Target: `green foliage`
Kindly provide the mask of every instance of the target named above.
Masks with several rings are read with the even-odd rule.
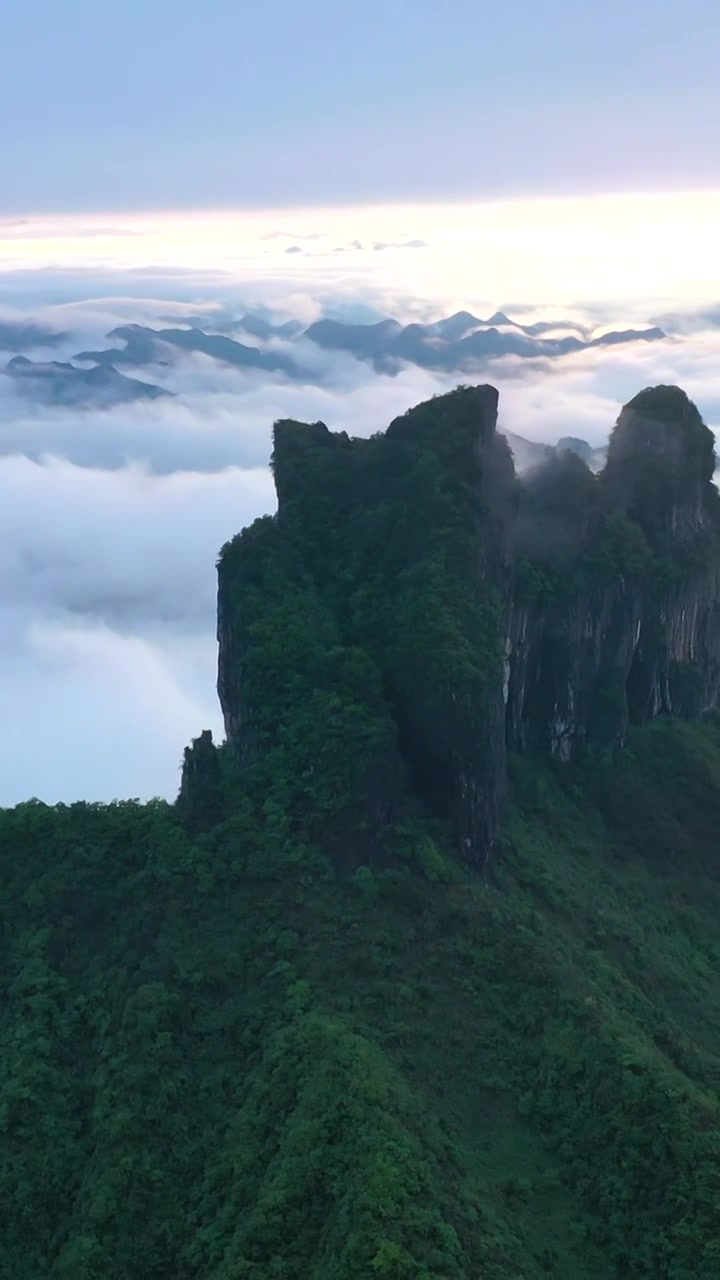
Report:
[[[0,1196],[3,1206],[0,1272],[27,1280],[147,1280],[231,1280],[244,1275],[339,1280],[374,1276],[435,1280],[578,1279],[714,1280],[718,1272],[717,1226],[720,1056],[720,878],[716,854],[720,812],[720,728],[677,720],[630,732],[628,752],[559,772],[526,760],[513,763],[513,797],[489,887],[481,885],[449,854],[443,826],[406,817],[393,831],[394,871],[361,866],[345,880],[309,845],[278,837],[282,797],[264,822],[243,808],[193,841],[167,805],[28,805],[0,813]]]
[[[338,831],[365,834],[350,840],[345,861],[369,862],[381,854],[388,817],[416,807],[420,795],[426,809],[454,818],[457,838],[481,847],[487,830],[494,830],[504,767],[496,731],[502,719],[503,636],[510,581],[504,563],[507,528],[515,497],[515,483],[508,446],[494,432],[495,394],[491,388],[461,388],[397,418],[385,434],[360,441],[329,433],[322,424],[275,423],[273,465],[279,504],[277,519],[259,521],[224,548],[219,566],[221,696],[241,760],[259,759],[258,785],[273,795],[296,796],[294,832],[339,853]],[[487,807],[467,804],[469,773],[477,780],[477,794],[491,797]]]
[[[590,574],[605,582],[612,581],[620,577],[638,582],[655,568],[648,543],[642,528],[631,520],[622,512],[610,512],[605,515],[587,556],[587,567]]]

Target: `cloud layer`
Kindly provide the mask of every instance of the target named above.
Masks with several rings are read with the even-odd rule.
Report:
[[[222,543],[255,516],[274,509],[274,494],[267,464],[274,418],[322,419],[332,428],[369,436],[415,402],[447,389],[456,382],[413,367],[387,378],[347,355],[313,350],[314,375],[297,383],[224,367],[202,356],[183,357],[162,375],[176,395],[172,400],[95,412],[43,409],[23,401],[0,379],[0,699],[9,741],[0,782],[0,804],[11,804],[34,794],[47,801],[175,794],[183,745],[203,728],[221,729],[215,691],[215,560]],[[643,386],[672,381],[684,386],[711,426],[720,430],[720,332],[716,310],[703,306],[673,318],[675,337],[662,343],[583,352],[554,363],[509,359],[487,363],[474,380],[494,382],[501,390],[501,425],[536,441],[574,434],[599,445],[606,439],[621,404]],[[132,320],[152,324],[169,315],[239,313],[258,299],[257,281],[243,290],[213,281],[173,277],[173,288],[162,292],[157,274],[95,277],[93,290],[82,296],[82,274],[61,284],[56,276],[33,274],[0,281],[5,316],[31,317],[72,334],[55,359],[99,342],[112,326]],[[274,284],[265,297],[281,317],[297,315],[307,324],[319,311],[318,298],[290,279],[283,294]],[[347,316],[382,314],[382,297],[350,287],[322,297],[320,309]],[[652,303],[628,305],[626,320],[657,318]],[[401,301],[407,318],[430,311],[425,301],[406,297]],[[278,232],[278,249],[302,237]],[[623,317],[591,314],[592,324]],[[587,322],[588,308],[567,319]]]

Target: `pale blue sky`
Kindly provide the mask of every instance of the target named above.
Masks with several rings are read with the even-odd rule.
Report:
[[[720,7],[708,0],[607,0],[600,5],[564,0],[444,0],[370,0],[352,5],[343,0],[279,0],[251,5],[232,0],[127,0],[111,5],[72,0],[26,0],[3,13],[0,53],[0,115],[3,141],[0,215],[50,211],[284,205],[659,189],[669,190],[720,187],[720,95],[716,89],[720,48]]]

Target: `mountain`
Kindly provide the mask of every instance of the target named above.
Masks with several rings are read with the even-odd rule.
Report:
[[[304,327],[301,322],[294,320],[287,321],[276,325],[266,317],[251,313],[247,313],[242,317],[228,325],[228,332],[240,331],[245,332],[252,336],[265,341],[271,338],[291,339],[301,335]]]
[[[301,371],[292,359],[278,353],[261,351],[257,348],[244,345],[224,335],[207,333],[197,328],[177,328],[156,330],[136,323],[115,328],[106,336],[124,342],[124,347],[97,351],[85,351],[78,354],[76,360],[105,364],[127,363],[136,366],[152,363],[168,363],[174,349],[191,353],[200,353],[235,367],[260,369],[271,373],[282,372],[289,376],[298,376]]]
[[[401,361],[413,363],[429,369],[451,371],[470,371],[489,359],[510,355],[524,357],[555,357],[595,347],[614,345],[637,341],[659,341],[667,335],[657,327],[608,333],[595,338],[582,339],[574,335],[551,336],[557,326],[546,322],[527,327],[517,324],[502,313],[496,313],[487,321],[479,319],[466,312],[461,312],[430,325],[415,323],[402,327],[394,319],[371,324],[348,324],[331,320],[320,320],[305,330],[304,337],[324,348],[347,351],[359,358],[372,360],[381,370],[389,371]]]
[[[173,327],[191,327],[206,331],[228,334],[243,332],[263,342],[275,337],[283,339],[294,338],[303,332],[304,325],[296,319],[276,324],[267,314],[248,312],[238,319],[225,312],[215,312],[178,315],[166,315],[159,318]]]
[[[419,406],[391,424],[385,435],[359,441],[332,435],[323,424],[276,423],[273,465],[279,507],[276,523],[257,525],[252,542],[241,536],[221,557],[219,587],[219,691],[228,737],[242,756],[253,757],[255,732],[267,742],[282,718],[272,687],[263,690],[257,706],[236,676],[256,660],[244,637],[262,626],[245,603],[237,628],[232,619],[246,564],[282,562],[285,544],[319,594],[318,605],[308,600],[301,612],[330,610],[325,624],[366,655],[368,715],[379,695],[371,692],[373,678],[389,699],[376,714],[375,739],[344,750],[353,777],[354,817],[366,846],[382,840],[383,824],[403,801],[398,781],[409,769],[419,790],[437,795],[438,816],[453,823],[459,846],[471,862],[484,866],[494,843],[505,785],[507,749],[539,751],[569,759],[588,746],[605,749],[623,741],[628,725],[677,709],[715,707],[720,684],[720,499],[714,484],[714,437],[682,391],[661,387],[643,392],[625,407],[612,434],[605,468],[596,476],[575,452],[556,452],[518,488],[509,445],[496,431],[498,394],[489,386],[463,388]],[[322,537],[313,543],[310,533],[322,520]],[[335,566],[349,561],[340,579]]]
[[[529,440],[513,432],[498,427],[510,447],[516,472],[520,475],[524,475],[529,471],[545,464],[553,455],[568,451],[575,454],[585,462],[593,472],[597,472],[604,466],[607,454],[607,446],[593,447],[585,440],[574,437],[562,437],[554,445]]]
[[[555,452],[521,484],[496,424],[497,392],[480,385],[435,398],[394,421],[384,434],[356,441],[319,423],[277,422],[272,456],[279,508],[227,542],[218,565],[219,688],[228,740],[217,748],[206,731],[186,749],[178,802],[45,805],[36,800],[0,813],[0,1185],[4,1206],[0,1275],[61,1280],[222,1280],[249,1275],[300,1280],[509,1280],[716,1280],[720,1063],[720,724],[718,694],[720,524],[711,433],[679,388],[647,388],[619,413],[603,471],[595,476],[575,451]]]
[[[657,327],[653,327],[643,330],[636,330],[630,329],[617,332],[609,332],[589,341],[587,345],[590,347],[618,345],[637,340],[650,341],[655,341],[663,339],[667,336],[663,330]]]
[[[208,332],[212,322],[206,317],[186,317],[193,326],[157,329],[138,324],[123,325],[111,331],[107,337],[124,345],[98,350],[81,351],[74,359],[101,365],[129,364],[135,366],[170,363],[178,352],[197,352],[239,368],[253,368],[292,377],[307,376],[301,361],[276,348],[278,344],[310,343],[325,350],[342,351],[373,363],[380,373],[395,374],[406,362],[437,371],[473,371],[490,360],[510,355],[526,358],[554,358],[577,351],[638,341],[660,341],[667,335],[659,328],[610,332],[594,338],[561,331],[556,323],[542,322],[523,327],[499,311],[485,321],[463,311],[434,323],[401,325],[395,318],[371,323],[352,323],[323,317],[305,329],[295,320],[276,324],[265,316],[248,312],[238,320],[222,319],[222,333]],[[233,333],[247,333],[263,346],[246,345],[229,336]]]
[[[111,366],[100,366],[90,369],[80,369],[70,363],[58,362],[34,362],[23,356],[15,356],[1,371],[11,379],[22,393],[35,400],[55,406],[104,407],[146,399],[155,399],[170,394],[156,385],[126,377]]]
[[[34,321],[14,321],[0,320],[0,351],[19,353],[39,347],[53,347],[58,345],[69,336],[65,333],[56,332]]]

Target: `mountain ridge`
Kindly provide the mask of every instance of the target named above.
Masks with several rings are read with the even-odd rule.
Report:
[[[153,400],[171,395],[167,390],[154,384],[127,377],[109,364],[86,369],[79,368],[70,362],[51,361],[45,362],[34,361],[23,355],[16,355],[0,372],[10,379],[21,393],[52,406],[96,407],[100,408],[144,400]]]
[[[293,321],[277,324],[249,313],[237,321],[223,321],[220,326],[225,332],[209,333],[195,323],[201,317],[190,317],[193,323],[184,328],[157,329],[141,324],[122,325],[108,332],[107,338],[123,340],[125,347],[79,352],[74,359],[98,363],[128,363],[136,365],[167,361],[172,349],[196,351],[231,365],[283,373],[292,379],[307,376],[302,362],[271,345],[278,342],[289,352],[295,343],[309,343],[321,349],[341,351],[374,364],[383,373],[397,372],[404,362],[439,371],[470,371],[488,360],[510,355],[527,358],[552,358],[594,348],[641,341],[662,341],[667,335],[658,327],[636,330],[613,331],[596,337],[582,338],[572,335],[552,336],[559,326],[550,322],[539,322],[525,327],[499,312],[485,322],[464,311],[431,324],[405,324],[390,318],[371,323],[350,323],[325,317],[304,328]],[[227,334],[243,332],[266,344],[266,349],[245,345]]]

